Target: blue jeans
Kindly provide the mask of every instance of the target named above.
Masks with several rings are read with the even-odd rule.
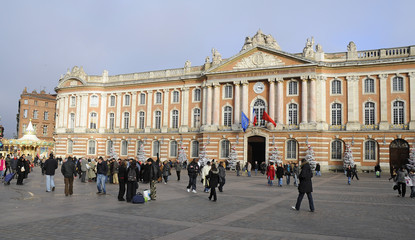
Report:
[[[351,177],[348,177],[348,183],[350,186],[351,182]]]
[[[106,193],[105,183],[106,177],[104,174],[98,174],[97,177],[97,186],[98,192],[101,192]]]
[[[52,188],[55,187],[54,180],[54,175],[46,175],[46,189],[47,191],[51,191],[51,186]]]
[[[251,171],[247,171],[248,177],[251,177]]]
[[[321,176],[321,171],[316,171],[316,176]]]
[[[306,193],[299,193],[297,200],[296,207],[295,205],[296,210],[300,210],[301,203],[303,198],[305,194]],[[314,211],[314,205],[313,201],[312,194],[311,192],[307,193],[306,192],[309,202],[309,206],[311,211]]]
[[[288,186],[290,183],[290,175],[286,175],[286,180]]]
[[[278,185],[281,186],[282,186],[283,182],[283,178],[279,178],[278,181]]]
[[[255,169],[255,176],[257,176],[258,170],[259,169]]]

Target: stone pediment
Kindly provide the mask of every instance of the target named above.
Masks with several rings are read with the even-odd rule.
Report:
[[[259,68],[277,66],[281,66],[285,65],[283,61],[279,58],[273,55],[262,52],[257,52],[253,54],[245,58],[244,58],[236,64],[236,65],[232,68],[236,70],[238,69],[242,69]]]

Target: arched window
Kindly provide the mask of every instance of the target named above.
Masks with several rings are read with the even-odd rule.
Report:
[[[172,113],[172,128],[178,128],[178,123],[179,111],[177,110],[173,110]]]
[[[138,157],[138,154],[142,148],[143,152],[144,150],[144,142],[142,140],[138,140],[137,143],[137,154],[136,154]]]
[[[124,125],[124,129],[129,129],[129,120],[130,116],[129,112],[125,112],[124,114],[123,125]]]
[[[332,83],[332,94],[341,94],[341,81],[339,80],[333,80]]]
[[[173,98],[172,102],[175,103],[179,103],[180,100],[179,95],[179,91],[173,91]]]
[[[200,127],[200,121],[201,110],[199,108],[195,108],[193,111],[193,127],[196,128]]]
[[[229,157],[230,149],[230,144],[229,140],[223,140],[221,141],[220,158],[227,158]]]
[[[341,125],[342,123],[342,118],[341,114],[342,110],[341,108],[342,108],[341,104],[337,103],[333,103],[332,106],[331,113],[332,111],[332,124],[330,125]]]
[[[75,113],[70,113],[69,126],[70,129],[74,129],[75,125]]]
[[[263,114],[265,110],[265,102],[261,99],[257,99],[254,104],[253,108],[256,116],[257,117],[257,121],[259,126],[265,126],[265,120],[262,119]]]
[[[90,129],[97,129],[97,113],[93,112],[91,112],[90,115]]]
[[[122,140],[121,143],[121,155],[123,156],[127,156],[128,154],[128,141],[126,140]]]
[[[286,153],[287,159],[297,159],[297,141],[293,139],[291,139],[287,141],[287,144],[286,149],[287,147]]]
[[[296,81],[290,81],[288,84],[288,95],[297,95],[298,93],[298,82]]]
[[[154,141],[153,144],[153,156],[158,156],[156,155],[160,153],[160,142],[158,141]]]
[[[192,141],[191,148],[192,146],[191,150],[192,148],[191,157],[194,158],[200,157],[199,156],[199,142],[197,141]]]
[[[90,106],[93,107],[97,107],[98,105],[98,96],[96,95],[92,95],[91,98]]]
[[[139,129],[144,129],[145,119],[145,113],[144,111],[140,111],[139,114]]]
[[[200,102],[201,100],[201,90],[199,89],[195,89],[194,92],[194,102]]]
[[[298,105],[294,103],[290,103],[288,106],[288,124],[291,125],[298,125]]]
[[[398,76],[393,78],[393,92],[400,92],[404,91],[404,79],[402,77],[398,77]]]
[[[226,85],[224,88],[224,97],[225,99],[229,99],[233,97],[232,86],[230,85]]]
[[[394,101],[393,104],[393,124],[404,124],[405,119],[404,114],[404,102],[402,101]]]
[[[376,160],[376,142],[373,140],[369,140],[364,143],[365,152],[365,160]]]
[[[178,146],[177,141],[173,140],[170,143],[170,157],[176,157],[178,156],[177,152],[178,154]]]
[[[114,151],[113,148],[113,142],[112,140],[108,140],[107,143],[107,155],[111,155],[111,153],[114,154],[113,151]]]
[[[69,154],[73,154],[73,141],[69,139],[67,143],[67,153]]]
[[[338,140],[334,140],[331,144],[331,158],[334,160],[341,160],[343,155],[343,150],[342,141]]]
[[[155,129],[160,129],[161,127],[161,111],[156,111],[155,114]]]
[[[224,122],[224,126],[231,127],[232,123],[232,107],[228,106],[225,106],[224,109],[224,118],[223,116]]]
[[[162,96],[161,92],[156,92],[156,97],[155,101],[156,99],[156,104],[161,104],[162,100]]]
[[[94,140],[89,140],[88,143],[88,155],[95,155],[96,153],[96,141]]]
[[[374,93],[375,91],[374,83],[374,79],[368,78],[367,77],[364,81],[364,92],[367,93]]]
[[[115,114],[113,113],[109,113],[109,118],[108,125],[109,129],[113,130],[115,126]]]
[[[375,123],[375,104],[372,102],[368,102],[364,104],[365,120],[365,125],[374,125]]]

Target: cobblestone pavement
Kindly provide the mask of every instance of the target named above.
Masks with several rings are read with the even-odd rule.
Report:
[[[341,173],[326,173],[321,177],[313,177],[313,195],[316,209],[314,213],[308,212],[308,201],[305,196],[300,212],[291,210],[298,193],[296,188],[292,185],[280,187],[268,187],[266,178],[262,175],[250,177],[244,176],[236,177],[234,172],[227,172],[227,181],[222,193],[218,192],[218,202],[212,202],[207,199],[208,195],[202,191],[200,181],[197,194],[185,191],[188,179],[186,172],[182,172],[182,181],[177,181],[174,172],[167,184],[157,184],[157,200],[137,205],[117,201],[118,185],[107,184],[107,195],[96,195],[96,183],[82,183],[76,178],[74,185],[74,196],[65,197],[63,179],[58,168],[55,178],[56,192],[47,193],[45,189],[45,177],[40,174],[40,169],[36,168],[25,181],[25,185],[19,187],[14,179],[10,185],[0,185],[0,239],[193,239],[197,240],[210,239],[372,239],[414,239],[415,199],[409,198],[409,186],[406,198],[399,198],[385,175],[378,180],[373,174],[360,174],[360,181],[353,180],[351,186],[347,185],[347,178]],[[139,191],[150,187],[140,184]]]

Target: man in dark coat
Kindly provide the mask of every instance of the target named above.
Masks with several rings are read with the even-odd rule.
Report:
[[[312,183],[311,179],[313,175],[311,168],[308,162],[304,159],[302,159],[301,168],[301,172],[299,175],[299,179],[300,183],[298,187],[299,194],[297,200],[296,206],[292,206],[292,209],[298,211],[300,208],[301,203],[305,193],[307,195],[309,202],[310,212],[314,212],[314,205],[312,195],[313,188],[312,187]]]
[[[196,180],[198,173],[199,175],[200,169],[198,163],[198,159],[195,158],[188,166],[187,168],[189,179],[189,183],[187,187],[187,191],[190,192],[191,189],[193,193],[196,193]]]
[[[97,187],[98,191],[97,194],[106,194],[106,185],[105,187],[106,178],[108,170],[108,166],[106,162],[102,157],[100,157],[98,158],[97,171]]]
[[[64,177],[65,189],[65,196],[72,195],[73,193],[73,185],[74,177],[76,177],[77,176],[75,164],[73,161],[72,157],[69,156],[64,162],[62,166],[61,167],[61,171]]]
[[[161,172],[158,164],[159,160],[158,153],[157,155],[157,160],[155,163],[154,160],[151,158],[150,157],[147,161],[149,165],[148,169],[149,171],[150,189],[150,194],[151,200],[156,200],[156,183],[161,176]]]
[[[57,161],[54,159],[52,154],[50,154],[50,158],[45,161],[44,165],[43,165],[46,176],[46,192],[54,191],[55,190],[54,177],[55,173],[55,169],[57,169],[58,165]]]

